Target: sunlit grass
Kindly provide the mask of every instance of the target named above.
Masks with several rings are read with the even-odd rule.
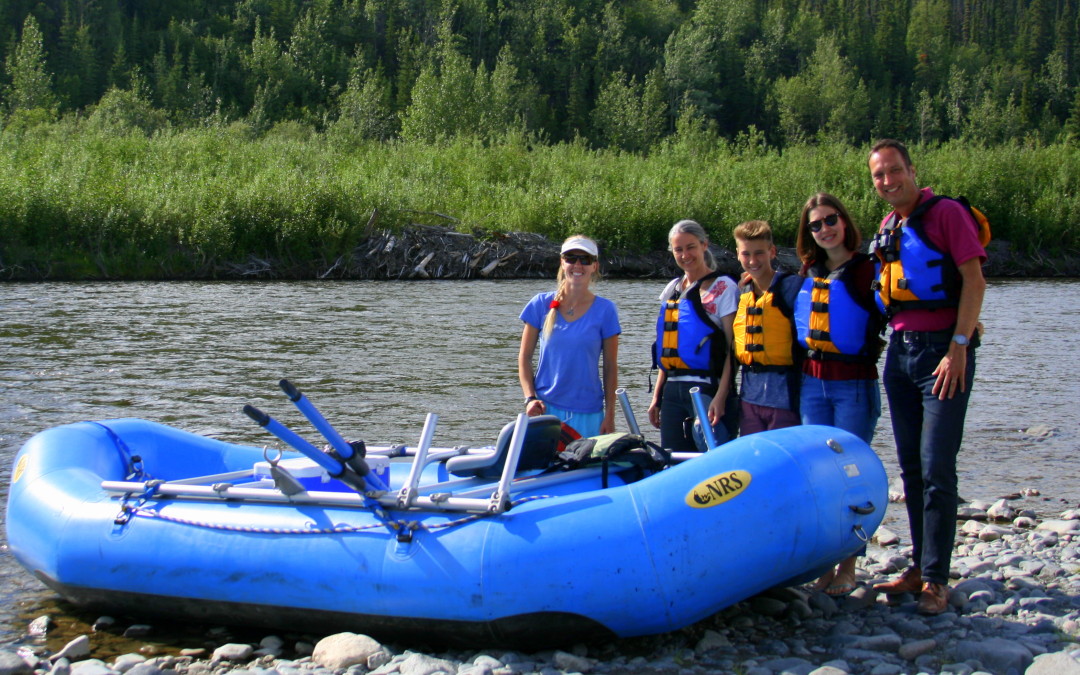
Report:
[[[746,219],[770,220],[780,245],[792,246],[800,207],[810,195],[822,189],[841,197],[864,232],[870,234],[887,209],[872,190],[866,167],[866,149],[834,145],[793,147],[783,151],[718,142],[691,150],[674,141],[647,157],[586,148],[583,144],[546,145],[515,137],[495,146],[464,138],[436,145],[367,142],[331,134],[302,139],[273,132],[259,139],[234,127],[167,132],[151,137],[91,131],[67,121],[0,137],[0,269],[24,278],[161,278],[214,277],[229,263],[255,257],[272,259],[300,277],[351,251],[361,241],[372,210],[379,210],[378,227],[396,228],[415,222],[453,227],[466,232],[531,231],[557,240],[577,231],[591,234],[610,246],[639,251],[662,248],[669,225],[684,217],[700,221],[719,245],[731,246],[731,228]],[[995,238],[1011,240],[1021,250],[1076,251],[1080,201],[1072,178],[1080,174],[1080,150],[1069,146],[976,148],[955,144],[934,148],[912,148],[920,181],[945,194],[964,194],[991,217]]]

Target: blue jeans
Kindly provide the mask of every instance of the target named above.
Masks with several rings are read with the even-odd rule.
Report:
[[[804,373],[800,396],[800,410],[802,423],[834,426],[854,434],[869,444],[872,440],[881,411],[881,396],[877,380],[823,380]]]
[[[692,424],[696,416],[689,390],[698,386],[705,395],[705,403],[707,407],[717,391],[717,386],[693,382],[667,381],[664,386],[660,410],[660,424],[661,446],[665,449],[677,452],[691,452],[708,450],[701,441],[700,446],[692,430]],[[738,397],[732,391],[725,402],[725,415],[719,423],[713,426],[713,432],[719,445],[725,443],[737,434],[738,414]],[[735,428],[734,433],[729,427]]]
[[[964,423],[975,371],[975,345],[968,347],[964,392],[957,391],[952,399],[940,400],[931,392],[936,379],[933,373],[949,349],[952,331],[932,332],[893,331],[885,364],[884,380],[905,496],[916,565],[920,566],[924,581],[945,584],[948,580],[955,534],[958,499],[956,461],[962,442]]]

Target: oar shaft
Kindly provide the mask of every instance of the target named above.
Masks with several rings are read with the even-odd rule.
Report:
[[[281,379],[279,385],[296,407],[316,428],[343,459],[350,459],[355,452],[349,444],[302,393],[286,379]]]
[[[690,391],[692,402],[703,434],[706,442],[706,450],[714,450],[719,444],[715,436],[713,428],[708,416],[708,405],[706,402],[705,395],[701,392],[699,387],[693,387]]]
[[[352,447],[336,430],[305,396],[290,382],[285,378],[279,381],[280,387],[298,409],[315,427],[337,453],[366,483],[373,490],[386,490],[387,486],[376,476],[370,473],[366,462],[361,458],[351,461],[355,453]]]
[[[267,414],[250,405],[244,405],[243,412],[259,425],[289,445],[322,466],[331,476],[338,477],[344,472],[342,463],[326,454],[280,423]]]

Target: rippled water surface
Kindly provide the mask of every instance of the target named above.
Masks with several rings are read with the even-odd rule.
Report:
[[[521,308],[533,294],[552,285],[533,280],[488,282],[99,283],[0,285],[0,497],[5,503],[13,455],[30,435],[48,427],[80,420],[141,417],[232,441],[261,445],[274,441],[239,411],[250,402],[312,440],[320,440],[277,388],[278,379],[290,378],[345,436],[416,444],[426,412],[439,414],[436,445],[491,444],[499,427],[520,411],[521,392],[515,375]],[[983,317],[986,327],[960,464],[962,497],[993,498],[1033,486],[1051,500],[1042,507],[1051,512],[1080,502],[1078,448],[1080,381],[1071,365],[1080,359],[1080,281],[1014,280],[990,282]],[[624,331],[620,346],[620,384],[627,388],[640,421],[645,421],[649,353],[660,282],[607,281],[598,290],[618,303]],[[0,552],[0,644],[25,643],[28,621],[48,612],[72,635],[84,631],[86,618],[62,603],[17,564],[5,547]],[[893,479],[897,474],[886,410],[874,444]],[[891,506],[887,520],[904,533],[901,508]],[[138,647],[118,643],[117,652]]]

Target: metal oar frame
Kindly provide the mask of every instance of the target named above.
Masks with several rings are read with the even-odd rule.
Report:
[[[385,520],[387,511],[458,512],[481,515],[498,515],[511,509],[513,493],[533,492],[562,483],[579,480],[591,473],[599,473],[601,468],[585,468],[567,472],[544,473],[515,479],[529,420],[524,412],[517,416],[507,456],[498,482],[477,478],[460,478],[421,486],[420,481],[426,466],[469,452],[469,447],[435,448],[431,446],[438,419],[436,414],[428,413],[417,447],[413,448],[401,445],[367,446],[368,456],[402,457],[413,456],[407,480],[398,490],[368,490],[349,492],[304,490],[284,466],[278,465],[280,450],[272,458],[269,450],[264,450],[264,455],[271,466],[272,481],[253,482],[254,469],[172,480],[144,480],[102,481],[101,488],[108,492],[124,495],[124,501],[138,494],[138,508],[151,499],[181,498],[220,501],[243,501],[370,509]],[[625,391],[620,389],[616,392],[631,433],[640,433]],[[322,420],[319,429],[333,438],[335,447],[341,445],[341,437]],[[689,459],[698,453],[678,453],[674,461]]]

